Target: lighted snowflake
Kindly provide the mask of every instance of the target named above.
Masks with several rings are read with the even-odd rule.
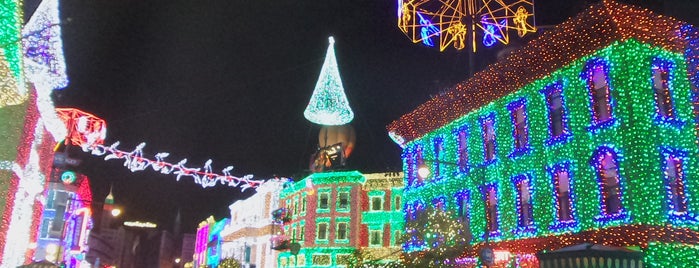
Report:
[[[398,0],[397,21],[398,27],[415,43],[421,42],[429,47],[438,44],[441,52],[451,45],[458,50],[464,49],[471,42],[472,51],[476,51],[476,41],[479,36],[485,46],[492,46],[498,43],[509,44],[509,31],[514,30],[521,37],[536,30],[534,23],[534,7],[533,0]]]

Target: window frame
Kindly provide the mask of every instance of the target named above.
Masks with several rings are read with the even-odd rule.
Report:
[[[568,125],[568,112],[566,106],[563,81],[557,81],[544,87],[540,92],[544,97],[546,107],[548,130],[549,136],[545,142],[546,145],[550,146],[556,144],[564,143],[568,141],[571,135]],[[556,110],[553,104],[554,100],[553,96],[558,96],[560,99],[560,108]],[[558,122],[560,123],[560,134],[555,133],[554,125]],[[560,114],[558,120],[554,120],[554,114]]]
[[[670,119],[675,118],[676,112],[674,105],[674,100],[672,96],[672,91],[671,87],[672,81],[672,69],[675,67],[671,61],[656,57],[652,60],[651,71],[651,88],[653,92],[655,102],[656,116],[657,120]],[[661,88],[656,88],[656,70],[660,70],[661,74],[666,74],[666,78],[663,82]],[[669,104],[666,106],[666,110],[661,110],[661,93]],[[664,92],[659,92],[661,90]]]
[[[614,114],[615,99],[613,97],[613,88],[611,84],[609,63],[604,58],[594,58],[589,60],[580,76],[586,84],[589,100],[588,104],[591,117],[590,125],[587,129],[593,131],[608,126],[614,125],[616,121]],[[608,118],[598,118],[601,116],[596,109],[599,100],[596,98],[601,94],[597,91],[602,88],[606,89],[604,102]],[[606,85],[595,89],[594,80],[594,75],[600,68],[604,77]]]
[[[439,136],[432,139],[433,151],[434,159],[433,163],[434,171],[431,177],[436,181],[440,180],[443,176],[442,163],[444,160],[444,137]]]
[[[369,236],[368,243],[369,247],[383,247],[383,231],[381,230],[369,230]],[[378,234],[378,243],[376,244],[372,243],[374,242],[374,234]]]
[[[524,231],[532,231],[535,224],[533,209],[534,193],[531,176],[527,174],[522,174],[511,177],[515,193],[515,202],[517,218],[517,231],[523,232]],[[525,197],[528,196],[528,201],[525,205]],[[524,215],[529,215],[527,220]],[[524,190],[526,190],[526,195],[524,195]],[[522,187],[526,184],[526,188]]]
[[[501,226],[499,220],[500,216],[499,209],[499,203],[498,188],[496,183],[488,183],[483,186],[483,194],[485,205],[484,205],[486,216],[485,214],[486,229],[491,237],[497,237],[501,234],[500,230]],[[490,202],[491,197],[494,197],[494,203]]]
[[[595,173],[596,181],[598,185],[598,193],[600,206],[599,208],[600,214],[594,218],[597,220],[604,222],[609,222],[617,220],[628,220],[628,216],[624,204],[624,182],[623,177],[620,172],[622,160],[620,156],[613,147],[605,146],[599,146],[593,153],[589,164]],[[611,187],[606,185],[605,179],[609,178],[602,174],[607,173],[606,169],[602,171],[603,166],[602,166],[605,156],[609,156],[613,160],[615,165],[616,183],[615,189],[616,195],[616,199],[612,199],[609,191]],[[611,202],[616,200],[618,203],[616,211],[610,211],[609,205],[610,207]]]
[[[329,222],[318,222],[317,224],[316,237],[316,241],[325,241],[329,240],[328,228]],[[323,230],[324,238],[321,238],[320,233],[321,235],[321,229]],[[324,228],[321,228],[321,226],[324,226]]]
[[[347,189],[338,189],[337,198],[336,211],[342,211],[347,212],[345,211],[350,211],[351,207],[351,190]],[[346,202],[346,206],[344,207],[341,206],[342,202],[342,195],[345,195],[345,193],[347,197]]]
[[[484,165],[488,165],[497,162],[497,140],[495,114],[491,112],[489,115],[483,116],[480,119],[481,130],[482,134],[483,148],[483,155]],[[490,144],[492,144],[492,154],[489,158],[488,145]],[[489,133],[493,132],[492,133],[492,139],[489,139]],[[487,131],[489,127],[493,131]]]
[[[370,211],[383,211],[384,205],[384,197],[382,196],[377,195],[373,195],[369,197],[370,201]],[[375,209],[374,206],[374,201],[375,199],[379,200],[380,207],[379,209]]]
[[[457,162],[457,172],[459,173],[466,174],[470,171],[468,143],[469,135],[467,126],[461,126],[453,131],[453,135],[455,136],[456,151],[455,151]]]
[[[690,210],[690,201],[687,195],[687,186],[685,162],[687,162],[687,153],[684,151],[668,147],[663,147],[661,150],[661,165],[660,170],[664,188],[666,192],[666,207],[668,216],[671,222],[676,223],[681,223],[686,221],[695,222],[699,220],[695,215],[691,215]],[[673,189],[667,169],[668,165],[667,161],[671,158],[675,159],[679,161],[679,169],[675,171],[675,176],[674,180],[679,182],[678,197],[681,209],[676,208],[677,204],[673,200]]]
[[[513,150],[509,157],[513,158],[524,155],[529,153],[531,144],[529,130],[529,122],[527,110],[527,102],[525,98],[521,98],[508,104],[507,108],[509,112],[512,126]],[[518,122],[517,113],[520,110],[523,117],[522,122]],[[520,139],[525,139],[519,144]]]
[[[345,243],[349,242],[350,232],[349,219],[346,220],[348,221],[338,221],[336,224],[336,234],[335,239],[336,243]],[[341,230],[341,226],[344,226],[344,238],[340,238],[339,235]]]

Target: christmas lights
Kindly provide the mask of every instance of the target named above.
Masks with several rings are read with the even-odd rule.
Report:
[[[330,37],[325,59],[317,82],[309,103],[304,111],[304,115],[306,119],[314,123],[322,125],[342,125],[350,123],[354,117],[354,113],[352,111],[344,91],[334,51],[334,38]]]
[[[22,63],[21,42],[19,41],[21,37],[21,24],[23,19],[22,10],[22,1],[14,0],[5,0],[0,6],[0,45],[2,43],[0,55],[3,64],[9,68],[10,72],[3,72],[2,78],[3,82],[3,86],[2,93],[12,92],[21,96],[26,96],[27,94],[22,73]],[[13,88],[9,88],[7,92],[5,87],[10,85],[17,85]],[[14,81],[9,82],[11,77]]]
[[[422,42],[426,46],[434,47],[437,40],[441,52],[451,45],[458,50],[465,48],[467,43],[471,44],[472,50],[476,52],[476,29],[482,32],[484,45],[489,47],[499,42],[503,44],[509,44],[509,30],[515,30],[520,37],[528,33],[537,31],[534,25],[534,1],[526,0],[498,1],[478,0],[448,0],[444,1],[426,0],[397,0],[397,27],[414,43]]]
[[[578,243],[587,242],[618,246],[638,246],[647,253],[648,259],[660,264],[675,263],[679,266],[696,266],[696,258],[684,254],[664,254],[674,245],[693,254],[699,242],[699,224],[696,220],[699,191],[699,159],[690,156],[699,154],[696,144],[697,126],[681,122],[696,122],[691,100],[696,97],[692,91],[696,77],[696,54],[698,34],[694,28],[676,20],[605,0],[548,32],[514,54],[428,101],[389,125],[389,135],[404,148],[402,155],[407,184],[404,195],[406,221],[414,220],[418,204],[427,204],[443,195],[458,202],[446,201],[447,211],[458,211],[470,206],[470,230],[473,234],[472,249],[465,250],[460,258],[466,260],[473,258],[484,244],[487,230],[500,232],[498,237],[488,236],[493,247],[507,250],[517,256],[528,256],[542,250],[551,250]],[[439,173],[447,175],[440,182],[429,181],[418,187],[410,185],[417,164],[416,149],[422,145],[420,161],[441,158],[443,163],[458,163],[462,144],[466,144],[469,155],[470,173],[459,172],[459,165],[442,165]],[[512,117],[522,99],[525,105],[529,152],[513,158],[506,157],[517,149],[517,123]],[[523,179],[527,177],[531,193],[533,228],[527,232],[520,232]],[[429,250],[429,245],[417,239],[406,241],[405,252]],[[473,193],[468,205],[461,204],[458,197],[463,192]],[[437,138],[445,139],[438,154],[435,146],[425,146]],[[494,136],[492,149],[487,145],[490,139],[489,132]],[[659,112],[658,103],[664,103],[665,112]],[[497,212],[491,208],[497,201]],[[465,128],[469,133],[459,134]]]
[[[23,61],[24,63],[24,70],[28,79],[36,85],[47,88],[54,89],[61,89],[68,85],[68,81],[62,43],[58,0],[42,0],[34,13],[22,30],[22,41],[24,53]]]
[[[95,144],[89,146],[85,144],[81,146],[84,151],[96,156],[104,156],[104,160],[117,159],[124,159],[124,166],[133,172],[145,170],[150,167],[155,171],[165,174],[175,174],[178,182],[181,177],[191,177],[195,182],[204,188],[218,185],[218,183],[233,187],[239,187],[243,190],[256,187],[263,182],[256,180],[252,180],[253,175],[246,175],[242,177],[233,176],[230,173],[234,166],[228,166],[222,170],[222,174],[214,173],[211,166],[213,161],[209,159],[206,161],[203,168],[192,168],[185,166],[187,159],[183,159],[176,164],[169,163],[163,160],[170,154],[165,152],[155,154],[156,161],[143,157],[143,149],[147,143],[140,143],[133,151],[128,152],[117,149],[119,143],[118,141],[110,146]]]

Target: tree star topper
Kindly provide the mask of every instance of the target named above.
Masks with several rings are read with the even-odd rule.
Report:
[[[343,88],[341,79],[333,47],[334,41],[333,37],[329,37],[329,44],[324,62],[317,82],[309,103],[304,112],[305,118],[314,123],[322,125],[343,125],[351,122],[354,116]]]

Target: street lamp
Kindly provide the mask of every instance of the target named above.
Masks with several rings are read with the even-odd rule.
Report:
[[[116,207],[111,210],[111,215],[114,217],[118,217],[120,214],[121,216],[122,210],[119,208]]]

